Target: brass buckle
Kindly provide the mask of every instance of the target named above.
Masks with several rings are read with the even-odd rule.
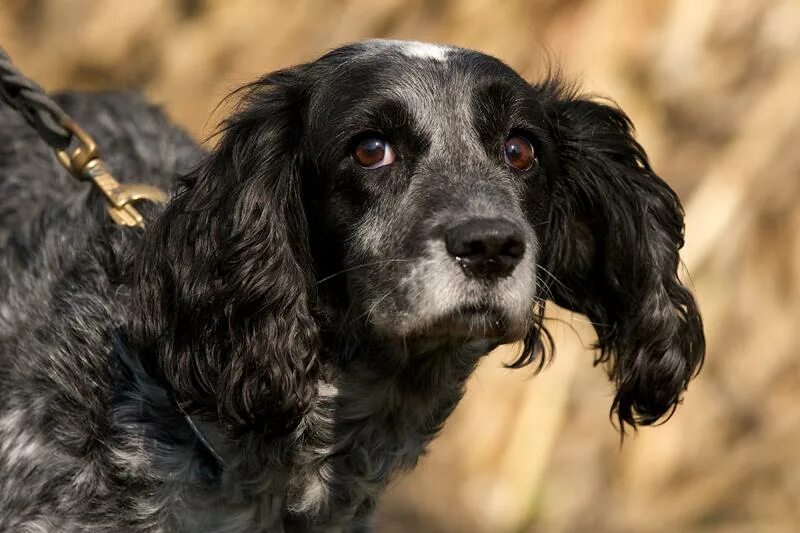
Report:
[[[66,150],[57,150],[56,155],[59,161],[72,175],[81,180],[90,180],[104,195],[108,204],[107,211],[114,222],[120,225],[144,227],[144,219],[131,203],[140,200],[145,200],[157,203],[166,203],[167,195],[159,188],[145,184],[121,184],[113,177],[99,156],[96,144],[92,138],[72,120],[68,119],[61,125],[76,137],[80,145],[69,154]]]

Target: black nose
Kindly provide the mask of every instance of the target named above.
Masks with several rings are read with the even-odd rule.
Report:
[[[481,218],[467,221],[451,228],[445,234],[446,247],[449,254],[455,257],[467,275],[487,279],[501,278],[510,275],[525,253],[525,242],[521,230],[514,224],[506,220],[491,218]]]

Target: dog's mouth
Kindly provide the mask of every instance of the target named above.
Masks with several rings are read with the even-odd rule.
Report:
[[[520,339],[524,336],[523,329],[514,323],[502,309],[491,305],[465,305],[434,319],[408,333],[407,338],[431,341],[444,341],[467,342],[477,340],[484,340],[499,344],[513,342]]]

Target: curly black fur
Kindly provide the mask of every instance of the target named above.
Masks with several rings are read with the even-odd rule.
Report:
[[[609,374],[618,389],[612,406],[622,424],[653,424],[676,407],[682,393],[702,363],[705,347],[701,318],[694,299],[678,278],[679,250],[683,245],[683,211],[678,198],[668,185],[653,172],[644,149],[633,137],[633,127],[628,117],[616,107],[582,99],[561,86],[543,87],[543,94],[552,104],[557,120],[556,138],[561,148],[560,164],[566,179],[554,182],[553,196],[562,200],[553,204],[551,226],[542,263],[561,282],[547,284],[556,303],[584,314],[595,324],[600,352],[597,362],[610,362]]]
[[[114,226],[105,216],[100,198],[69,178],[34,134],[9,108],[0,110],[0,531],[353,531],[366,525],[380,495],[394,474],[412,467],[461,397],[464,384],[482,356],[502,342],[524,341],[516,367],[543,360],[542,296],[590,317],[598,334],[599,362],[606,362],[617,392],[612,408],[623,425],[653,424],[671,413],[703,359],[704,339],[697,305],[677,276],[684,218],[678,198],[651,168],[626,116],[616,107],[579,96],[555,78],[531,86],[498,60],[467,50],[404,42],[372,41],[337,49],[314,62],[270,74],[241,90],[239,108],[223,123],[217,145],[207,154],[138,97],[128,94],[62,94],[59,101],[97,140],[112,169],[124,181],[148,181],[173,191],[167,207],[141,206],[148,219],[147,231]],[[517,252],[492,258],[475,271],[445,243],[456,227],[476,220],[490,232],[506,231]],[[365,137],[388,141],[397,159],[372,170],[356,164],[352,150]],[[519,171],[504,162],[503,145],[511,135],[529,140],[537,156],[534,165]]]
[[[241,110],[225,122],[223,139],[199,169],[184,179],[175,198],[156,221],[139,251],[132,278],[140,320],[132,330],[145,361],[179,398],[189,400],[191,407],[215,416],[236,432],[263,431],[266,438],[292,429],[314,401],[318,377],[318,326],[311,312],[314,285],[308,247],[307,225],[303,212],[301,184],[296,162],[299,132],[293,125],[301,122],[297,97],[283,92],[293,75],[288,72],[270,76],[248,89]]]

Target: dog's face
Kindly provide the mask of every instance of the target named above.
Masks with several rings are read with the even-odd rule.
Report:
[[[260,427],[280,432],[293,426],[315,398],[321,346],[348,337],[368,344],[401,345],[405,354],[427,354],[444,345],[486,351],[497,343],[524,340],[519,366],[537,358],[542,334],[541,302],[545,298],[589,317],[597,331],[600,356],[617,388],[613,407],[622,423],[650,424],[672,411],[704,355],[702,324],[694,299],[677,277],[684,217],[677,197],[651,168],[626,116],[617,108],[581,97],[555,78],[531,85],[497,59],[468,50],[394,41],[371,41],[337,49],[316,61],[273,73],[244,88],[239,109],[224,123],[221,141],[149,231],[137,272],[141,306],[139,336],[157,355],[158,370],[178,395],[216,412],[234,428]]]
[[[345,282],[350,320],[364,319],[377,335],[411,344],[418,339],[426,343],[484,341],[493,343],[521,340],[530,329],[534,306],[537,257],[540,239],[535,230],[547,221],[547,168],[552,151],[542,104],[535,90],[500,61],[475,52],[413,43],[374,41],[332,53],[309,69],[315,80],[305,112],[301,173],[312,189],[307,217],[312,229],[312,249],[321,287]]]

